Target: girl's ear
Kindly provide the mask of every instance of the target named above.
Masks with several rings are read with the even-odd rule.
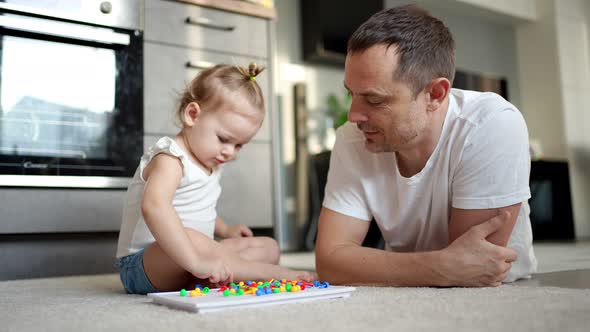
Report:
[[[195,102],[191,102],[185,107],[184,112],[184,121],[185,125],[193,127],[192,126],[194,125],[201,113],[201,110],[199,104]]]

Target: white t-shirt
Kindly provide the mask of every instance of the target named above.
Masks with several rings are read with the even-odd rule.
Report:
[[[371,153],[365,147],[365,138],[355,124],[348,123],[338,129],[336,143],[331,155],[330,167],[323,206],[340,213],[367,221],[374,217],[381,231],[386,244],[386,249],[398,252],[415,252],[437,250],[448,246],[448,224],[452,207],[463,209],[487,209],[503,207],[523,202],[507,246],[516,250],[518,255],[505,281],[508,282],[527,277],[537,269],[537,263],[532,246],[532,234],[527,201],[530,197],[529,183],[530,163],[527,128],[521,113],[511,104],[496,94],[452,89],[448,109],[439,141],[423,169],[417,174],[408,178],[399,174],[395,153]]]
[[[164,153],[177,157],[181,160],[183,167],[183,176],[175,193],[172,204],[184,226],[194,229],[213,239],[216,215],[216,203],[221,192],[219,181],[222,169],[217,168],[209,175],[191,161],[184,151],[172,138],[164,137],[156,142],[142,157],[138,168],[128,188],[121,229],[118,240],[117,259],[137,252],[155,241],[142,216],[141,207],[145,183],[143,176],[144,169],[157,154]]]

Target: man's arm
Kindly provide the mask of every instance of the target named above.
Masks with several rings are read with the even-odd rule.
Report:
[[[318,238],[316,242],[316,261],[317,271],[321,280],[327,280],[335,284],[360,285],[408,286],[443,285],[436,272],[431,267],[439,254],[434,252],[428,253],[409,253],[399,254],[361,246],[369,228],[369,222],[341,214],[326,208],[322,208],[319,221]]]
[[[509,213],[510,217],[498,231],[490,235],[487,240],[495,244],[506,247],[513,228],[516,222],[522,203],[518,203],[513,205],[496,209],[483,209],[473,210],[452,208],[450,220],[448,228],[449,238],[449,243],[451,243],[470,228],[487,220],[505,211]]]
[[[500,284],[506,272],[510,267],[510,262],[517,258],[513,250],[494,245],[485,239],[496,231],[504,224],[508,216],[504,213],[470,229],[445,249],[437,251],[410,253],[396,253],[360,246],[369,228],[369,222],[344,215],[323,207],[320,218],[316,251],[316,265],[320,279],[336,284],[392,286],[495,286]]]

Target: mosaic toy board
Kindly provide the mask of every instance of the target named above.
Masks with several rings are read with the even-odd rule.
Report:
[[[183,297],[179,295],[179,291],[173,292],[151,293],[147,296],[152,298],[154,303],[162,304],[169,307],[193,312],[202,313],[221,311],[232,309],[257,307],[281,304],[338,298],[348,298],[356,288],[345,286],[331,286],[328,288],[309,288],[304,291],[298,292],[288,292],[264,295],[262,296],[249,295],[235,296],[225,296],[217,289],[213,289],[205,296],[192,297],[188,296]]]

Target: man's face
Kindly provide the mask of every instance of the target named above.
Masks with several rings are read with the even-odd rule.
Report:
[[[426,129],[427,119],[425,91],[420,92],[415,98],[410,87],[405,82],[394,81],[394,72],[397,66],[398,59],[394,46],[388,48],[384,45],[376,45],[362,52],[348,55],[346,59],[344,85],[353,98],[348,117],[349,122],[356,123],[366,138],[365,144],[367,149],[372,152],[395,152],[413,147],[419,142],[421,133]]]

